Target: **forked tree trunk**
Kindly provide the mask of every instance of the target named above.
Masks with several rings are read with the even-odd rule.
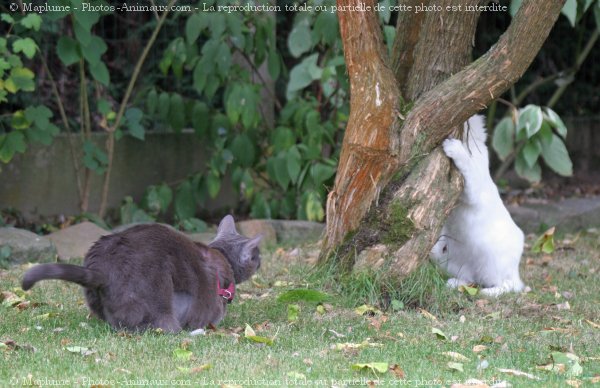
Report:
[[[417,267],[428,255],[448,214],[460,194],[460,179],[438,146],[443,139],[462,126],[463,122],[505,91],[522,75],[541,47],[558,16],[565,0],[525,0],[507,31],[485,55],[469,65],[471,46],[479,13],[464,11],[467,4],[473,6],[487,4],[485,0],[399,0],[400,4],[413,6],[413,12],[401,12],[398,19],[397,32],[391,62],[387,57],[374,7],[374,0],[337,0],[338,8],[370,6],[371,11],[341,10],[338,14],[351,88],[350,116],[343,143],[336,180],[327,202],[327,226],[320,258],[321,262],[335,260],[343,271],[349,271],[357,265],[365,265],[395,279],[400,279]],[[416,5],[440,5],[443,11],[414,13]],[[446,5],[462,5],[463,12],[446,11]]]

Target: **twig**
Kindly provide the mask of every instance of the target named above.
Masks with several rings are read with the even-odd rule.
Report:
[[[167,8],[160,17],[154,30],[137,62],[133,73],[120,106],[113,126],[108,129],[107,149],[108,159],[108,165],[105,173],[103,185],[101,202],[99,212],[100,217],[104,217],[106,211],[111,173],[113,164],[114,148],[114,133],[118,127],[123,116],[129,99],[146,58],[151,48],[154,43],[161,28],[171,8],[178,0],[171,0],[167,6]]]
[[[52,91],[55,97],[63,125],[68,133],[67,137],[75,171],[78,193],[79,198],[81,203],[83,196],[83,190],[80,173],[81,173],[81,168],[76,154],[75,147],[72,136],[72,131],[67,118],[62,100],[61,98],[55,81],[43,55],[40,55],[43,67],[48,75],[48,78],[50,82]]]

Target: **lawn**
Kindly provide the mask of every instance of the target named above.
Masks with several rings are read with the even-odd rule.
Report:
[[[103,322],[89,317],[79,286],[58,281],[42,282],[25,294],[18,287],[25,267],[14,267],[0,272],[0,289],[4,298],[0,310],[0,385],[162,386],[252,386],[343,386],[379,384],[393,386],[450,386],[476,379],[491,386],[528,386],[551,387],[600,385],[600,233],[591,231],[557,238],[555,252],[549,255],[524,253],[522,267],[523,280],[532,288],[530,292],[492,299],[435,286],[439,281],[431,281],[433,288],[423,299],[421,308],[414,306],[411,300],[394,300],[387,308],[367,306],[362,316],[355,308],[376,303],[365,279],[335,280],[311,269],[318,249],[314,246],[274,248],[264,253],[260,273],[251,281],[239,287],[237,299],[229,306],[227,317],[218,328],[196,336],[185,333],[170,335],[154,332],[135,334],[114,332]],[[288,291],[302,288],[315,289],[330,296],[324,303],[289,300],[293,296],[307,297],[306,293],[292,293]],[[430,268],[422,276],[440,276]]]

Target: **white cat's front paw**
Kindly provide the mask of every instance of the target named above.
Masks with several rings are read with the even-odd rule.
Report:
[[[453,159],[464,154],[464,149],[461,141],[457,139],[451,138],[447,138],[449,139],[444,140],[442,146],[445,153],[448,157]]]
[[[461,286],[467,285],[470,283],[463,280],[456,278],[449,278],[446,284],[448,288],[452,288],[453,289],[457,288]]]

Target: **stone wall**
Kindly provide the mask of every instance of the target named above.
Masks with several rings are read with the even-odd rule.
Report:
[[[7,165],[3,165],[0,174],[0,210],[12,206],[29,218],[36,218],[40,216],[75,215],[80,213],[75,172],[69,146],[67,135],[61,135],[56,138],[51,146],[32,145],[25,154],[19,154]],[[192,173],[202,169],[206,163],[205,145],[192,133],[147,133],[145,142],[126,136],[116,142],[114,164],[111,180],[109,200],[109,207],[118,207],[125,196],[132,196],[135,200],[139,200],[148,186],[164,182],[173,183],[180,181]],[[103,177],[93,173],[89,211],[96,213],[99,209]],[[234,194],[227,189],[228,185],[224,185],[225,190],[213,201],[208,204],[208,211],[234,204]],[[93,139],[102,149],[106,138],[106,134],[94,134]]]

